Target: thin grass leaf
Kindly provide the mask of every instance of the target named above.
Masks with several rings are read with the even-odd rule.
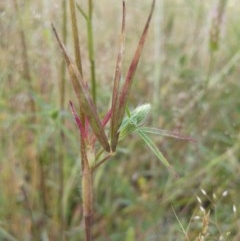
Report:
[[[13,241],[17,241],[19,240],[14,237],[4,229],[1,227],[0,228],[0,237],[6,240]]]
[[[118,139],[118,135],[116,132],[117,127],[118,123],[118,108],[117,108],[119,104],[119,88],[122,72],[122,61],[124,49],[125,37],[125,17],[126,13],[125,8],[125,3],[123,0],[123,5],[122,22],[121,35],[121,39],[117,59],[115,71],[114,83],[112,95],[112,108],[111,106],[112,111],[112,115],[110,128],[111,134],[111,147],[113,151],[115,151]]]
[[[81,55],[81,51],[79,37],[77,21],[76,15],[75,0],[69,0],[70,13],[71,17],[72,33],[74,42],[74,46],[75,62],[79,72],[80,72],[81,76],[83,76],[82,65]],[[85,118],[84,114],[80,108],[80,118],[83,125],[84,127],[85,125]]]
[[[86,21],[88,21],[88,17],[86,13],[84,11],[77,2],[76,4],[77,8]]]
[[[118,130],[120,126],[124,116],[126,106],[133,82],[133,78],[137,68],[142,50],[145,42],[149,27],[150,22],[152,17],[153,11],[155,4],[155,0],[153,0],[153,1],[149,15],[142,34],[136,50],[128,71],[127,75],[118,100],[119,103],[117,107],[117,116],[114,120],[114,123],[112,131],[112,136],[115,138],[111,145],[113,150],[115,150],[117,144],[118,138]]]
[[[61,66],[59,72],[61,73],[59,73],[61,77],[60,80],[60,108],[63,109],[64,109],[65,102],[66,90],[66,68],[64,59],[62,59],[61,62]],[[62,1],[62,10],[63,8],[62,17],[62,22],[63,20],[62,29],[63,43],[66,44],[67,40],[67,3],[66,1]]]
[[[189,239],[187,233],[187,232],[184,228],[182,223],[176,213],[173,207],[172,206],[172,210],[180,226],[182,230],[182,232],[185,236],[187,241],[189,241]]]
[[[81,75],[83,75],[82,70],[81,55],[80,48],[80,44],[78,30],[76,15],[75,6],[75,2],[74,0],[70,0],[69,2],[71,14],[72,26],[72,31],[74,40],[75,56],[77,66],[79,71]]]
[[[70,76],[74,89],[79,101],[79,103],[81,110],[87,118],[92,129],[97,138],[102,145],[105,150],[109,152],[110,152],[110,147],[105,133],[98,114],[96,108],[90,95],[87,86],[83,83],[85,83],[82,76],[73,62],[70,58],[65,48],[58,35],[54,26],[52,25],[53,30],[59,44],[63,52],[64,56]]]
[[[139,127],[138,129],[144,132],[145,133],[153,134],[158,135],[164,136],[165,137],[169,137],[177,139],[185,140],[187,141],[196,142],[196,140],[194,138],[187,136],[182,135],[177,133],[164,130],[156,128],[148,127]]]
[[[88,50],[90,66],[91,80],[91,89],[93,101],[96,106],[97,100],[97,90],[96,79],[95,62],[94,43],[93,26],[92,22],[93,4],[93,0],[88,0],[88,10],[87,29],[87,34],[88,42],[87,40],[88,46]]]
[[[121,106],[124,106],[124,111],[125,109],[126,103],[131,90],[131,87],[133,83],[133,78],[134,76],[139,62],[140,56],[142,52],[147,35],[149,27],[149,26],[152,16],[155,3],[155,0],[154,0],[151,7],[150,13],[149,15],[142,34],[136,50],[128,71],[123,88],[122,89],[120,102]]]
[[[167,160],[159,150],[155,144],[143,131],[139,130],[137,130],[137,132],[139,135],[144,141],[155,155],[168,169],[176,175],[177,174],[173,168],[172,167]]]

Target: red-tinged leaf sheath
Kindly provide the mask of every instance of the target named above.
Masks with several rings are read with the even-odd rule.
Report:
[[[142,34],[136,50],[128,71],[125,81],[120,94],[119,99],[117,102],[118,105],[114,107],[113,114],[114,118],[113,123],[114,121],[113,126],[111,131],[113,140],[111,140],[111,147],[113,151],[115,151],[118,139],[118,130],[120,126],[124,116],[126,106],[129,96],[133,82],[134,75],[136,71],[142,50],[145,42],[153,12],[155,4],[155,0],[153,0],[150,12]],[[114,114],[117,114],[115,118]]]
[[[118,115],[118,108],[117,108],[119,104],[119,86],[121,78],[122,70],[122,61],[124,49],[125,37],[125,18],[126,12],[125,7],[125,3],[123,0],[123,4],[122,23],[121,34],[121,38],[117,60],[116,64],[114,82],[112,98],[112,114],[110,130],[111,132],[111,145],[112,151],[115,151],[117,143],[118,137],[117,131],[118,129],[118,119],[117,121]]]
[[[75,119],[75,121],[80,131],[82,137],[85,139],[87,138],[87,134],[85,129],[78,115],[77,114],[77,113],[74,107],[72,102],[70,100],[69,104],[70,102],[70,107],[73,115]]]
[[[86,117],[94,133],[101,144],[106,151],[110,152],[110,147],[105,133],[99,117],[95,106],[84,81],[83,78],[75,65],[68,55],[66,50],[58,35],[54,26],[52,25],[54,33],[61,48],[65,59],[70,77],[76,94],[79,101],[79,103],[81,110]]]

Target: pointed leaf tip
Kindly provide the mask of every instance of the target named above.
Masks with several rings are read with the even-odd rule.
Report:
[[[111,146],[113,150],[115,150],[118,140],[119,135],[118,131],[121,124],[123,120],[127,102],[128,100],[133,82],[133,80],[138,64],[142,51],[146,38],[148,32],[149,26],[152,16],[155,4],[155,0],[153,0],[150,12],[143,31],[141,36],[136,50],[134,56],[130,65],[123,85],[121,91],[118,90],[117,94],[114,94],[114,102],[113,100],[114,105],[112,105],[113,113],[111,129]],[[118,88],[114,88],[115,91]]]
[[[123,1],[122,17],[121,34],[121,38],[118,53],[115,70],[114,84],[112,94],[112,108],[111,106],[112,111],[111,126],[110,124],[111,134],[111,147],[113,151],[115,151],[117,144],[118,140],[118,136],[117,131],[119,126],[118,125],[118,111],[120,91],[119,92],[121,78],[122,74],[122,62],[124,50],[125,38],[125,17],[126,13],[125,6],[125,2]]]
[[[96,108],[91,97],[87,87],[83,78],[77,67],[71,59],[66,50],[64,45],[60,39],[54,26],[55,25],[52,25],[54,33],[64,55],[71,81],[79,101],[79,104],[83,113],[87,118],[92,129],[94,133],[104,149],[109,152],[110,152],[110,146],[102,125]]]

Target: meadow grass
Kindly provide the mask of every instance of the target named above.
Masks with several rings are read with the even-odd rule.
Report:
[[[219,10],[217,1],[203,2],[173,0],[160,2],[164,10],[155,9],[148,36],[135,78],[134,89],[129,99],[130,109],[144,103],[153,103],[153,116],[146,123],[159,128],[192,136],[197,140],[197,144],[163,137],[153,136],[155,142],[167,159],[179,174],[179,178],[174,178],[134,133],[128,138],[122,141],[115,156],[96,171],[94,182],[94,211],[93,240],[129,240],[239,240],[239,181],[240,125],[239,72],[238,65],[240,60],[239,43],[239,7],[236,1],[226,1],[221,20],[216,17]],[[79,151],[78,133],[68,103],[69,99],[76,102],[68,76],[64,73],[61,54],[51,29],[52,21],[60,31],[63,23],[62,6],[58,1],[51,3],[44,1],[5,1],[0,3],[0,88],[0,129],[1,133],[0,160],[0,240],[57,240],[64,234],[67,241],[83,240],[84,235],[80,192]],[[121,25],[121,3],[105,0],[94,3],[93,20],[94,49],[96,68],[97,106],[103,117],[110,100]],[[127,10],[126,19],[126,41],[123,65],[125,74],[133,55],[147,16],[151,0],[140,4],[135,1],[126,1]],[[88,61],[87,30],[83,17],[77,12],[84,75],[91,78],[90,65]],[[72,32],[67,8],[66,40],[68,48],[73,57]],[[21,25],[14,7],[14,2],[18,2]],[[28,60],[31,82],[26,74],[26,55]],[[23,31],[27,49],[19,42]],[[60,87],[61,78],[66,81],[64,91]],[[87,2],[78,2],[83,9],[87,9]],[[158,14],[162,14],[160,24],[155,18]],[[35,106],[33,111],[32,100]]]

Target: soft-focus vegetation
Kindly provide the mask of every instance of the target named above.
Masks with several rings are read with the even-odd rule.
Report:
[[[176,179],[155,157],[138,137],[134,134],[124,140],[118,149],[117,155],[108,161],[95,173],[95,187],[94,241],[180,240],[231,240],[238,241],[240,237],[239,201],[240,197],[240,97],[239,67],[240,59],[239,37],[240,33],[239,17],[240,5],[234,0],[205,1],[179,0],[158,0],[155,10],[146,44],[135,76],[135,80],[130,99],[132,108],[144,103],[152,103],[152,115],[147,124],[162,129],[188,135],[196,139],[197,143],[156,136],[152,136],[160,149],[179,175]],[[64,5],[65,1],[47,1],[13,0],[0,2],[0,150],[0,240],[59,240],[64,237],[68,241],[83,240],[84,235],[80,194],[79,137],[68,103],[69,100],[76,101],[68,76],[65,72],[63,58],[51,29],[51,21],[59,31],[63,31],[64,7],[67,8],[66,42],[70,53],[73,53],[71,29],[68,6]],[[97,106],[103,116],[109,107],[121,25],[121,1],[94,1],[93,26],[97,89]],[[151,1],[126,0],[126,41],[123,65],[125,74],[132,58],[151,5]],[[92,75],[89,70],[86,22],[80,12],[77,12],[81,45],[83,72],[86,79]],[[87,9],[87,1],[76,1],[83,9]]]

